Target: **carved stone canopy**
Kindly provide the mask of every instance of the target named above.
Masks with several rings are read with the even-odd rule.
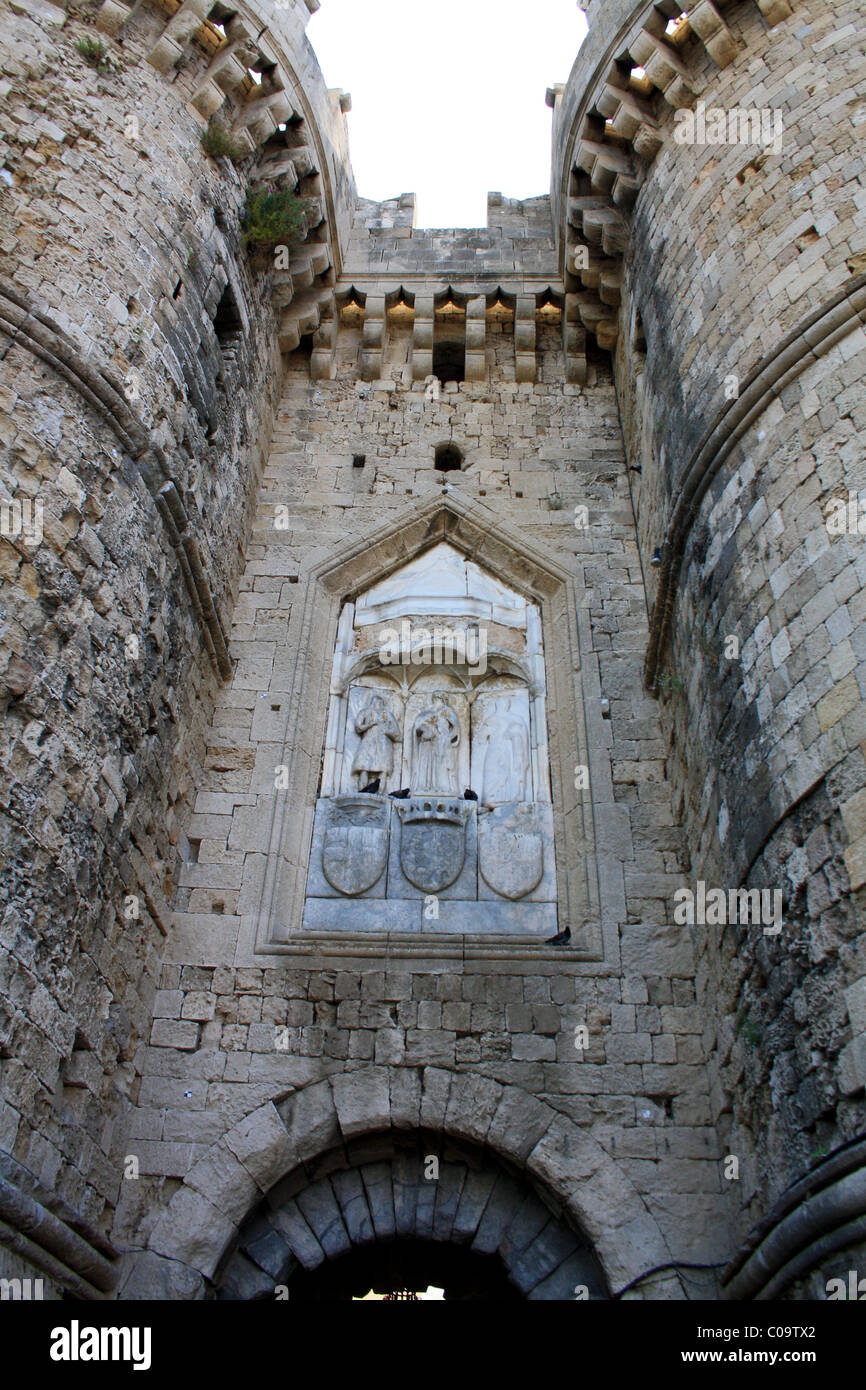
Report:
[[[424,614],[433,617],[477,618],[506,626],[526,629],[526,600],[444,541],[412,561],[387,579],[373,586],[357,600],[355,622],[357,627],[389,622],[407,616]]]

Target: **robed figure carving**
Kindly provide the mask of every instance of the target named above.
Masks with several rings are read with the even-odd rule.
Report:
[[[414,725],[412,771],[410,780],[413,793],[436,793],[450,795],[457,795],[456,752],[461,737],[458,716],[440,693],[433,696],[432,705],[420,713]]]
[[[529,765],[528,732],[524,720],[507,705],[496,708],[482,726],[480,740],[485,745],[482,786],[482,804],[489,807],[509,802],[526,800]]]
[[[359,792],[379,779],[381,792],[393,768],[393,744],[401,738],[399,725],[393,715],[387,708],[381,695],[375,695],[355,719],[355,731],[361,738],[352,766],[352,774],[357,776]]]

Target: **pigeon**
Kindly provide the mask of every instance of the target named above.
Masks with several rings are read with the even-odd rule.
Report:
[[[547,939],[545,944],[564,945],[570,941],[570,927],[566,926],[563,930],[552,937]]]
[[[376,778],[364,787],[359,789],[362,793],[379,793],[380,779]]]
[[[410,789],[406,788],[398,791],[393,791],[388,795],[394,799],[407,799],[410,795]]]
[[[478,801],[478,794],[470,788],[464,789],[463,799],[473,801]]]

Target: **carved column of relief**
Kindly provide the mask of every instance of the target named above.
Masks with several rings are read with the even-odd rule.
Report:
[[[535,605],[527,605],[527,615],[526,656],[531,678],[530,698],[531,748],[532,777],[536,800],[549,803],[551,799],[550,767],[546,712],[546,683],[542,639],[541,616]]]
[[[356,715],[354,721],[354,730],[359,740],[351,766],[351,776],[357,779],[357,792],[379,791],[383,793],[389,789],[395,761],[395,744],[400,745],[402,735],[399,723],[386,705],[383,696],[374,692]]]
[[[474,709],[473,760],[480,786],[478,817],[479,899],[494,903],[499,900],[517,902],[539,891],[549,897],[552,891],[550,873],[543,885],[546,863],[552,864],[552,824],[549,806],[539,802],[532,777],[530,697],[525,682],[513,676],[499,676],[485,682],[479,690]]]
[[[331,696],[323,762],[321,796],[332,796],[343,784],[343,755],[347,709],[347,693],[346,688],[347,666],[354,636],[355,605],[347,602],[340,614],[330,692]]]
[[[454,796],[458,794],[457,781],[457,751],[461,738],[459,719],[443,694],[434,694],[432,701],[416,718],[412,734],[411,770],[410,783],[419,794],[438,793]]]
[[[487,810],[501,804],[534,800],[530,747],[530,723],[528,694],[525,686],[494,680],[481,687],[473,709],[473,776],[478,790],[480,810]]]
[[[486,377],[486,298],[482,295],[469,300],[466,307],[465,381],[484,381]]]
[[[460,796],[469,783],[470,770],[469,711],[466,697],[444,673],[439,677],[432,673],[420,676],[413,686],[406,708],[402,785],[411,789],[413,795],[433,795]]]
[[[383,795],[399,786],[403,741],[404,713],[398,692],[390,681],[373,673],[350,685],[346,701],[342,769],[339,787],[343,794],[365,793],[375,789]]]

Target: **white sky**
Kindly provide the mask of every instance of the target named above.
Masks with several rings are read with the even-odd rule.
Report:
[[[350,91],[354,103],[349,122],[352,161],[360,195],[378,201],[412,191],[418,194],[418,226],[486,226],[486,193],[492,189],[520,199],[549,192],[552,111],[545,104],[545,88],[566,80],[587,27],[576,0],[383,0],[322,0],[321,9],[311,18],[307,31],[329,86]]]

